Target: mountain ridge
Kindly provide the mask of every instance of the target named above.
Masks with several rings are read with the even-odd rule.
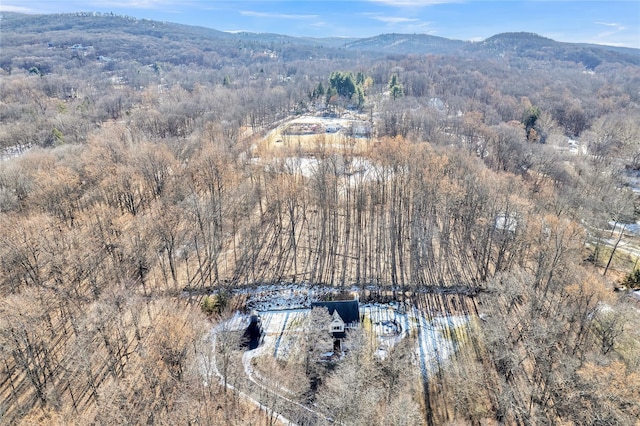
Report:
[[[84,12],[42,15],[31,15],[8,12],[2,12],[2,45],[15,43],[11,36],[29,34],[44,37],[59,37],[66,31],[71,35],[82,36],[88,38],[93,34],[108,32],[113,35],[119,33],[137,37],[142,36],[179,42],[184,41],[204,51],[216,50],[215,41],[225,42],[228,47],[248,44],[257,49],[276,49],[282,46],[296,46],[302,49],[335,49],[345,52],[360,52],[372,55],[398,55],[419,54],[466,56],[491,58],[520,57],[537,60],[560,60],[581,63],[588,69],[593,69],[603,62],[615,62],[627,64],[640,65],[640,49],[582,43],[560,42],[531,32],[515,32],[499,33],[479,42],[459,40],[425,34],[386,33],[364,38],[335,38],[295,37],[282,34],[244,32],[226,32],[206,27],[188,25],[93,12]],[[305,51],[305,55],[314,56],[312,51]]]

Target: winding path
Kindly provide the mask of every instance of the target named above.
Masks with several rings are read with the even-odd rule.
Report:
[[[238,393],[243,398],[263,411],[269,416],[272,416],[285,425],[296,426],[296,424],[283,416],[283,415],[274,411],[249,395],[239,390],[229,383],[227,381],[226,387],[231,390]],[[219,325],[212,330],[213,367],[213,372],[218,378],[220,384],[225,385],[224,377],[218,370],[215,356],[216,352],[216,342]],[[248,378],[259,386],[262,386],[250,377]]]
[[[305,411],[317,418],[332,422],[330,418],[319,412],[305,405],[286,397],[281,394],[262,384],[256,377],[260,378],[258,374],[254,373],[253,369],[251,366],[251,360],[262,352],[263,346],[259,346],[258,348],[244,352],[242,357],[243,369],[249,381],[265,392],[288,404],[292,405]],[[266,406],[250,395],[239,390],[229,383],[226,383],[227,388],[236,392],[241,396],[267,414],[272,416],[285,425],[297,426],[296,423],[287,418],[282,414]],[[218,324],[212,331],[212,343],[214,360],[213,365],[213,372],[218,377],[220,384],[224,385],[224,378],[217,368],[216,355],[216,337],[222,324]]]

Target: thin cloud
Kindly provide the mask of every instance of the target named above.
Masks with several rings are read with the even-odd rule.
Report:
[[[637,36],[634,32],[629,30],[620,24],[612,25],[605,25],[602,23],[594,22],[595,24],[604,25],[609,30],[603,31],[593,31],[593,29],[578,33],[548,32],[540,34],[545,37],[560,41],[580,43],[585,43],[610,46],[635,48],[639,48]],[[596,27],[596,30],[600,30],[600,27]]]
[[[369,0],[370,2],[389,5],[389,6],[402,7],[424,7],[441,4],[454,3],[460,3],[464,0]]]
[[[419,21],[420,20],[414,18],[396,17],[385,16],[379,15],[381,16],[372,16],[371,18],[385,23],[394,24],[406,23],[415,22]]]
[[[623,29],[624,28],[621,24],[617,23],[600,22],[596,21],[597,22],[593,22],[596,24],[605,26],[616,27]]]
[[[593,43],[598,44],[609,44],[614,45],[616,41],[612,41],[611,38],[613,36],[619,37],[621,32],[623,34],[627,27],[619,23],[611,22],[602,22],[596,21],[595,24],[607,27],[609,28],[609,30],[598,33],[592,41]]]
[[[290,14],[276,13],[265,12],[249,11],[240,11],[240,14],[244,16],[257,17],[261,17],[275,19],[315,19],[319,17],[319,15]]]
[[[432,22],[422,21],[418,18],[405,17],[399,16],[389,16],[378,13],[363,13],[362,15],[370,19],[384,23],[389,28],[393,28],[393,31],[399,31],[409,33],[416,33],[418,32],[423,33],[427,32],[431,35],[437,31],[431,28]]]

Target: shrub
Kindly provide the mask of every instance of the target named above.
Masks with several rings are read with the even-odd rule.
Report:
[[[636,270],[633,272],[628,274],[623,283],[626,286],[634,289],[639,288],[640,288],[640,270]]]
[[[221,293],[211,296],[205,296],[201,303],[201,307],[202,311],[208,315],[220,314],[224,309],[227,305],[228,301],[228,295]]]

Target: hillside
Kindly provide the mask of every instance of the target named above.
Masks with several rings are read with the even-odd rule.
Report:
[[[492,57],[519,57],[540,60],[561,60],[582,63],[587,69],[595,69],[599,64],[609,62],[638,65],[640,64],[640,51],[636,49],[620,48],[596,45],[567,43],[557,42],[551,39],[528,33],[503,33],[491,37],[483,41],[466,47],[465,51],[471,54]]]
[[[32,45],[70,46],[75,44],[92,45],[95,50],[95,55],[148,62],[159,60],[177,64],[185,61],[208,62],[202,57],[211,54],[219,54],[227,60],[231,58],[246,61],[254,57],[256,52],[273,51],[286,56],[287,60],[304,59],[309,57],[328,58],[344,57],[349,52],[380,56],[385,54],[404,55],[426,55],[472,56],[481,59],[494,58],[523,58],[541,61],[570,61],[582,64],[590,70],[602,63],[640,64],[640,52],[636,49],[630,49],[557,42],[531,33],[509,33],[496,35],[482,42],[474,43],[421,34],[384,34],[369,38],[355,39],[294,37],[275,34],[262,34],[246,32],[226,33],[212,29],[105,14],[87,13],[52,15],[27,15],[12,13],[3,13],[2,23],[4,62],[12,46],[22,45],[26,42]],[[150,50],[162,56],[153,58],[146,55]]]
[[[176,64],[193,62],[213,65],[213,61],[221,61],[227,63],[237,60],[245,61],[250,59],[255,51],[269,50],[270,42],[256,42],[257,37],[230,34],[206,28],[143,20],[120,16],[92,14],[79,14],[34,16],[30,15],[6,14],[2,21],[3,45],[3,61],[6,62],[13,48],[30,46],[34,49],[48,48],[53,55],[57,48],[67,48],[75,45],[79,46],[92,47],[88,57],[92,59],[103,57],[119,60],[136,61],[143,64],[158,62],[166,62]],[[19,49],[20,54],[28,54]]]
[[[377,36],[353,41],[344,45],[346,49],[368,51],[380,53],[407,54],[442,54],[451,55],[460,54],[462,47],[470,43],[456,40],[452,40],[440,37],[420,34],[385,34]]]

